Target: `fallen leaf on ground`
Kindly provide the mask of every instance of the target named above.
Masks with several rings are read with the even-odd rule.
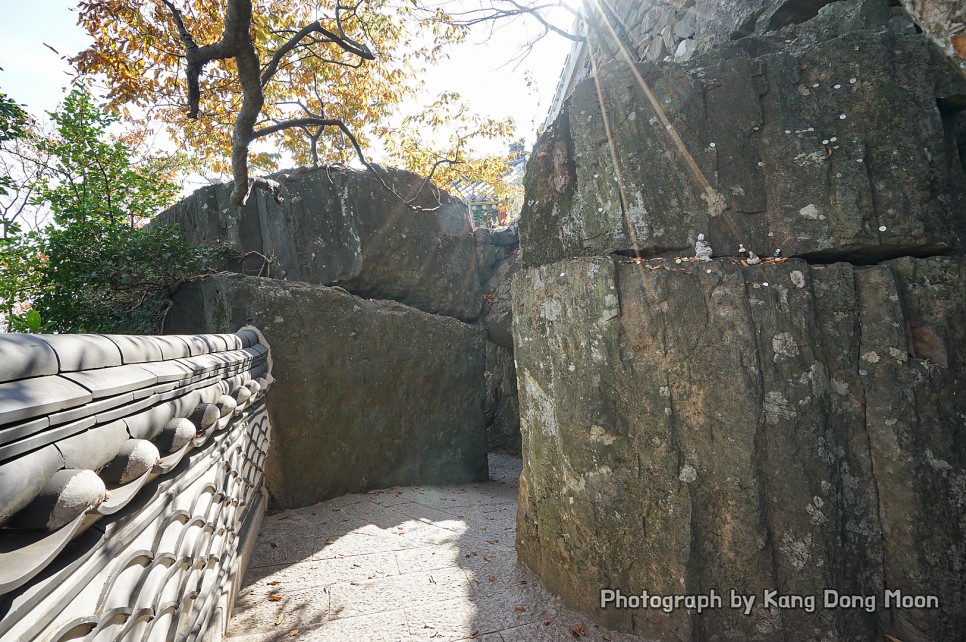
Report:
[[[272,595],[267,598],[271,601],[279,601],[283,598],[282,597],[281,595]]]
[[[299,634],[299,630],[295,629],[297,630],[294,630],[290,631],[289,635],[292,637],[297,637]]]
[[[520,612],[525,612],[526,610],[526,608],[519,604],[515,606],[515,611]]]
[[[284,618],[284,614],[280,613],[277,617],[275,621],[275,626],[277,626],[281,624]]]
[[[490,561],[490,557],[486,555],[484,555],[483,558],[486,561]]]
[[[494,575],[490,575],[488,579],[489,579],[490,582],[495,582],[496,578]]]
[[[268,584],[266,585],[272,586],[277,585],[281,583],[280,581],[271,581],[266,583]]]
[[[478,637],[480,635],[480,631],[478,630],[476,631],[475,631],[470,635],[470,639],[474,639]]]
[[[549,626],[551,623],[551,621],[549,620],[545,620],[543,623],[544,626]]]
[[[610,636],[607,635],[603,635],[602,638],[604,641],[608,642],[612,641],[611,640]]]
[[[324,545],[332,545],[335,543],[334,540],[330,539],[326,539],[324,543],[326,544]]]
[[[576,624],[573,630],[574,637],[582,636],[586,637],[586,632],[584,628],[580,624]]]

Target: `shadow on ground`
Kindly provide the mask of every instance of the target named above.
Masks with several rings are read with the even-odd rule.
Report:
[[[590,620],[567,609],[541,586],[535,576],[517,560],[514,541],[520,459],[490,454],[490,482],[451,487],[402,487],[345,496],[309,507],[266,516],[226,634],[234,642],[260,642],[272,640],[357,641],[478,640],[484,642],[560,640],[640,640],[601,629]]]

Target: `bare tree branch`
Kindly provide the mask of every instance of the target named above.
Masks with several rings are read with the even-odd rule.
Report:
[[[330,42],[337,45],[345,51],[358,57],[360,61],[376,59],[374,55],[365,44],[358,43],[344,35],[344,33],[336,34],[322,26],[321,22],[314,22],[307,25],[298,31],[276,51],[263,70],[261,76],[261,85],[266,85],[272,78],[278,69],[280,63],[285,56],[299,45],[303,39],[314,33],[319,33],[325,36],[324,40],[315,39],[315,42]],[[340,24],[339,31],[343,31]]]

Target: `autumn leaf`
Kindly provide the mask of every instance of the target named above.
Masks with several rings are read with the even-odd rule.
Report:
[[[277,581],[271,581],[267,582],[267,585],[272,586],[274,586],[279,584],[282,582],[275,580]]]
[[[472,155],[472,141],[482,139],[509,140],[514,127],[511,119],[488,119],[469,112],[456,92],[445,92],[429,105],[419,103],[418,73],[447,56],[449,46],[465,38],[467,30],[445,22],[447,13],[422,11],[397,0],[370,0],[353,4],[350,10],[335,1],[276,0],[254,3],[248,34],[256,58],[255,73],[261,75],[259,109],[251,133],[298,118],[340,119],[364,149],[384,148],[384,160],[425,175],[437,169],[437,184],[447,185],[458,179],[495,181],[499,192],[506,158]],[[236,59],[208,59],[198,82],[199,99],[190,106],[185,74],[186,43],[179,34],[171,8],[177,8],[196,51],[224,44],[226,0],[175,0],[163,3],[138,0],[80,1],[77,11],[77,23],[91,37],[91,44],[72,60],[81,75],[97,79],[108,88],[109,107],[132,121],[143,120],[146,111],[180,148],[189,148],[204,172],[226,172],[231,168],[232,132],[243,103]],[[274,170],[280,159],[292,158],[303,166],[317,161],[348,162],[355,159],[356,149],[338,127],[275,127],[261,134],[274,151],[243,150],[251,170]],[[373,59],[363,59],[326,38],[305,38],[289,43],[294,33],[315,23],[341,35],[345,41],[363,43]],[[415,113],[402,113],[401,105],[418,105]]]
[[[281,600],[283,596],[275,594],[277,595],[273,595],[269,596],[268,600],[270,601],[274,601],[276,602]]]
[[[526,610],[526,608],[519,604],[518,604],[514,606],[516,612],[525,612]]]
[[[494,575],[490,575],[488,578],[491,583],[496,581],[496,577]]]

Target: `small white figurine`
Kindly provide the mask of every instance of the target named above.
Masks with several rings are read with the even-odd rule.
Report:
[[[695,245],[695,254],[696,258],[702,261],[711,261],[713,251],[710,245],[705,240],[704,233],[698,235]]]
[[[743,244],[739,244],[738,252],[738,256],[740,260],[746,260],[748,257],[748,252]]]
[[[747,261],[746,261],[748,265],[755,265],[761,262],[760,258],[752,251],[749,251]]]

